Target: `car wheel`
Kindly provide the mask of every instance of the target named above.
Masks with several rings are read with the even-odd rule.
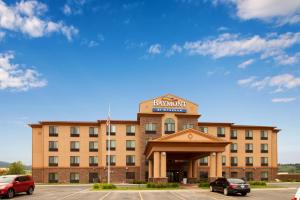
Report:
[[[8,198],[10,199],[14,197],[15,193],[13,189],[9,189],[7,195]]]
[[[246,196],[247,194],[248,193],[244,192],[240,194],[243,196]]]
[[[214,190],[212,186],[210,186],[210,192],[214,192]]]
[[[223,193],[226,197],[227,196],[229,195],[228,190],[227,188],[224,188]]]
[[[27,195],[32,195],[34,190],[33,187],[29,187],[28,191],[27,192],[26,191]]]

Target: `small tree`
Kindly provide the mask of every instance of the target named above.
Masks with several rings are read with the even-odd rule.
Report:
[[[18,162],[14,162],[10,164],[9,169],[7,174],[25,174],[25,170],[24,166],[21,161],[16,161]]]

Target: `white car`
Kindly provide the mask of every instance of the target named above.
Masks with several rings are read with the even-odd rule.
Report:
[[[292,199],[293,200],[300,200],[300,188],[298,188],[298,190],[295,195]]]

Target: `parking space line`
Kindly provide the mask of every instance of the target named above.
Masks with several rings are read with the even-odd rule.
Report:
[[[59,199],[62,200],[66,199],[77,194],[85,191],[90,190],[90,188],[82,190],[81,191],[75,192],[63,197],[64,198]]]
[[[139,194],[140,200],[144,200],[143,199],[141,192],[139,190]]]
[[[186,200],[186,199],[177,193],[175,192],[170,192],[171,194],[178,198],[182,200]]]
[[[112,193],[110,192],[107,193],[98,200],[103,200],[110,194]]]

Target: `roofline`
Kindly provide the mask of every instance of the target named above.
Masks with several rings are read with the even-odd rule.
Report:
[[[107,120],[98,120],[96,121],[40,121],[37,123],[27,124],[32,128],[40,128],[44,125],[84,125],[97,126],[101,124],[103,124],[107,122]],[[269,126],[249,125],[240,125],[232,123],[226,122],[198,122],[198,126],[227,126],[232,128],[241,129],[267,129],[272,130],[278,133],[279,132],[282,130],[280,129],[275,126]],[[111,125],[112,124],[139,124],[140,117],[143,116],[154,116],[161,117],[165,114],[159,113],[138,113],[137,116],[137,120],[110,120]],[[202,115],[195,115],[175,114],[179,117],[199,117]]]
[[[203,125],[212,126],[216,125],[223,126],[227,126],[232,128],[236,128],[238,129],[240,128],[245,129],[249,128],[247,129],[270,129],[274,131],[279,132],[282,130],[280,129],[279,129],[275,126],[268,126],[252,125],[241,125],[233,123],[225,122],[226,123],[222,122],[198,122],[199,127],[200,126]]]

